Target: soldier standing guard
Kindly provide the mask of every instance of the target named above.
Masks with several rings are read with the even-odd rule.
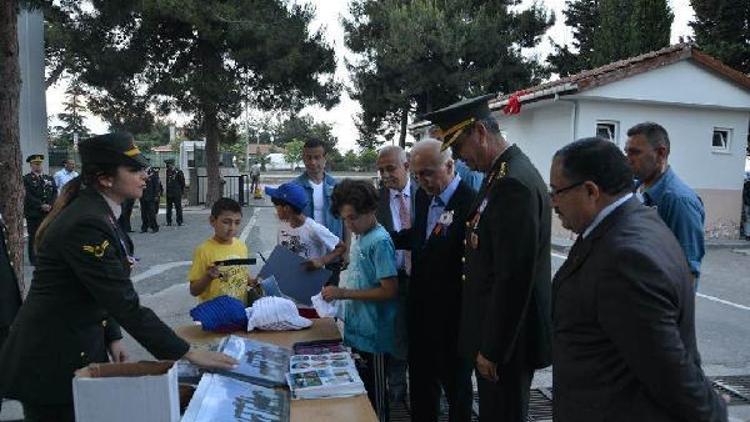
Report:
[[[43,220],[50,211],[57,196],[57,188],[53,177],[43,174],[43,169],[42,164],[44,160],[44,155],[40,154],[34,154],[26,157],[26,162],[30,164],[31,171],[23,177],[23,181],[26,192],[24,202],[24,214],[27,224],[27,232],[28,236],[27,241],[29,260],[32,265],[36,265],[36,255],[34,247],[34,239],[38,228]]]
[[[146,233],[150,228],[154,233],[159,231],[157,219],[160,197],[163,191],[159,176],[159,171],[158,167],[151,167],[148,172],[148,178],[146,182],[146,186],[140,199],[142,224],[141,229],[141,233]]]
[[[463,259],[464,265],[462,308],[458,351],[473,360],[478,376],[480,421],[526,422],[530,385],[535,370],[549,365],[551,360],[550,283],[550,246],[551,212],[548,192],[541,176],[520,148],[507,142],[500,133],[497,121],[491,116],[488,101],[492,95],[462,101],[424,116],[441,127],[442,149],[450,147],[473,170],[481,171],[486,177],[473,205],[469,208]]]
[[[185,180],[183,172],[181,170],[174,167],[174,159],[168,159],[164,161],[167,166],[166,173],[166,218],[168,227],[172,225],[172,208],[174,204],[176,215],[176,222],[179,227],[183,224],[182,199],[183,193],[185,189]]]

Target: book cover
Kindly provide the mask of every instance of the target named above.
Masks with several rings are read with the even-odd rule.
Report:
[[[286,376],[289,366],[291,350],[267,343],[232,335],[225,338],[219,346],[218,350],[238,360],[240,365],[230,370],[216,371],[216,372],[245,381],[269,387],[286,386]]]

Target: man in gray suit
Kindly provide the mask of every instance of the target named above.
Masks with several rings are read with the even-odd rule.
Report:
[[[550,194],[553,206],[564,226],[579,235],[566,260],[552,281],[554,421],[571,422],[600,420],[615,421],[727,421],[726,407],[703,373],[696,344],[694,313],[694,296],[690,270],[678,242],[656,212],[640,203],[633,195],[633,175],[625,156],[615,144],[600,138],[588,138],[570,144],[555,153],[550,174]]]
[[[412,182],[409,176],[409,167],[406,152],[398,146],[388,146],[381,149],[376,163],[383,185],[379,191],[379,200],[376,216],[378,221],[385,229],[391,233],[411,228],[414,221],[414,199],[418,185]],[[405,314],[411,264],[410,251],[397,251],[397,262],[399,286],[399,312],[396,318],[396,349],[388,364],[388,381],[390,401],[405,402],[407,389],[406,376],[407,363],[406,358],[408,343],[406,329],[406,318]]]

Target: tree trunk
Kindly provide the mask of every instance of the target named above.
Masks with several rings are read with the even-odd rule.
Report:
[[[406,137],[408,126],[408,118],[409,106],[407,102],[402,111],[400,122],[400,126],[399,145],[402,149],[406,147]]]
[[[218,146],[220,139],[220,135],[217,120],[217,115],[214,107],[206,107],[204,110],[204,129],[206,136],[205,155],[207,178],[206,207],[211,207],[215,201],[223,196],[223,192],[222,181],[219,168],[219,155]]]
[[[21,180],[22,168],[19,127],[20,77],[19,50],[17,28],[17,20],[19,9],[17,0],[0,0],[0,174],[4,175],[0,179],[0,210],[8,228],[8,248],[11,260],[17,272],[20,292],[25,292],[23,277],[23,199],[25,192]]]

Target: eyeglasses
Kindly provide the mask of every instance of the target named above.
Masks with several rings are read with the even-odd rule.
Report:
[[[554,190],[550,188],[549,192],[550,198],[553,198],[565,192],[575,188],[584,184],[587,181],[583,181],[577,182],[562,188],[556,189],[554,189]]]

